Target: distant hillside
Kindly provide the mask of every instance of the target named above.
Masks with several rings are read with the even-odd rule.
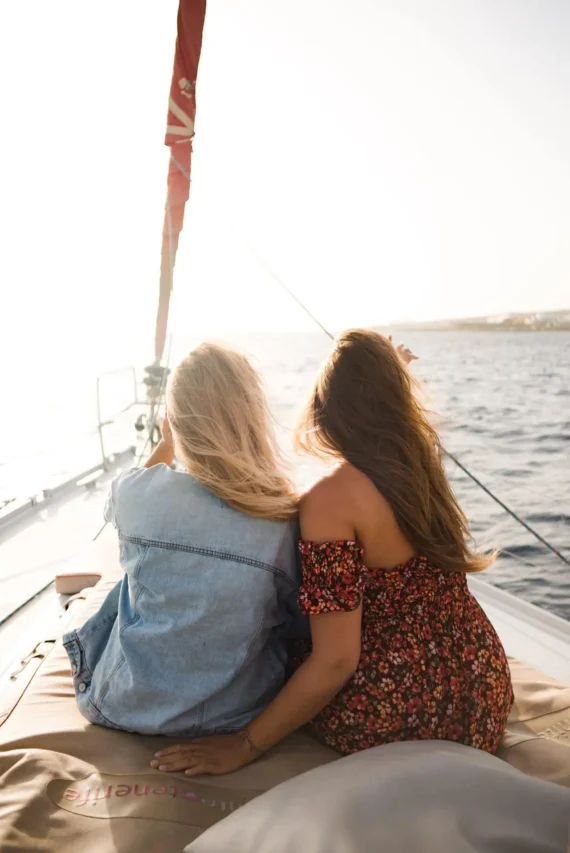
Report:
[[[396,324],[398,329],[428,330],[493,331],[570,331],[570,310],[549,312],[507,314],[492,316],[473,318],[444,320],[421,323],[406,323]]]

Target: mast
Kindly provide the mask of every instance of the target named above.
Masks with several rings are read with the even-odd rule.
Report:
[[[170,148],[170,156],[167,183],[167,193],[162,241],[159,296],[155,334],[155,365],[159,365],[163,355],[167,332],[170,297],[173,286],[173,275],[180,234],[183,227],[185,205],[189,197],[193,138],[196,109],[195,89],[201,49],[206,7],[206,0],[180,0],[178,12],[176,45],[173,72],[170,92],[165,143]]]

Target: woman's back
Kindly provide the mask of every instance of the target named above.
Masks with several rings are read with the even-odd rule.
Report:
[[[76,643],[78,699],[86,716],[93,721],[146,733],[197,735],[209,731],[224,731],[241,728],[276,694],[284,679],[285,651],[281,634],[286,618],[286,601],[298,584],[296,557],[296,521],[282,522],[253,518],[233,509],[188,474],[176,472],[163,464],[151,468],[129,470],[115,481],[105,516],[117,526],[124,577],[100,611],[68,643]]]
[[[388,570],[405,562],[415,555],[416,551],[399,527],[390,505],[367,476],[344,460],[313,486],[302,500],[301,507],[310,512],[313,524],[318,524],[318,518],[322,519],[323,530],[328,530],[333,521],[340,538],[350,539],[355,536],[365,549],[367,565]]]

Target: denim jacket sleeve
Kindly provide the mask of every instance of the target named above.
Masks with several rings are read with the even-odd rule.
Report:
[[[137,470],[136,465],[121,472],[118,476],[113,479],[106,501],[104,509],[104,520],[109,523],[112,523],[115,527],[117,526],[115,512],[115,496],[117,487],[119,483],[123,478],[134,470]]]

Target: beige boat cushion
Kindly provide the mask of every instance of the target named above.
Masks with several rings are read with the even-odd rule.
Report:
[[[570,790],[526,776],[488,753],[443,740],[391,744],[371,749],[291,780],[266,793],[205,832],[186,849],[185,853],[366,853],[448,853],[565,853],[570,819]]]
[[[498,754],[500,758],[529,775],[570,787],[570,688],[515,660],[510,660],[515,700]]]
[[[95,586],[101,580],[101,574],[81,572],[74,572],[72,573],[60,573],[55,576],[55,592],[61,595],[74,595],[87,588]]]
[[[337,755],[301,732],[289,738],[260,761],[230,776],[187,780],[182,774],[162,775],[148,768],[153,753],[169,740],[124,733],[89,725],[77,711],[67,655],[57,636],[43,638],[9,690],[0,696],[0,848],[3,853],[33,849],[50,853],[122,851],[179,851],[212,823],[219,820],[241,804],[295,776],[338,759]],[[533,730],[534,718],[545,713],[549,728],[558,733],[568,715],[568,690],[513,662],[517,705],[504,746],[504,759],[530,773],[569,784],[567,738],[544,736],[544,730]],[[81,624],[98,606],[121,574],[115,533],[111,528],[95,544],[84,569],[107,568],[102,582],[72,603],[67,614],[73,624]],[[40,638],[30,635],[30,650]]]

